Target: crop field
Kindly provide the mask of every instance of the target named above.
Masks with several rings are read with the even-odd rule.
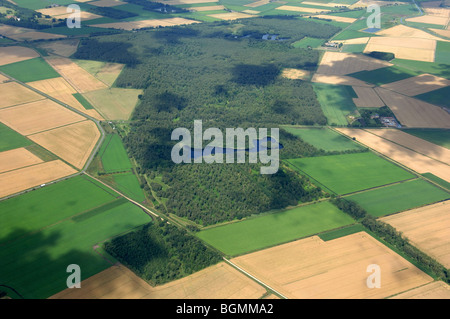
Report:
[[[448,230],[450,226],[450,220],[449,209],[450,201],[446,201],[396,214],[382,218],[381,221],[389,224],[401,232],[409,239],[412,244],[440,262],[446,268],[450,268],[450,239],[448,235]]]
[[[42,48],[50,54],[59,55],[65,57],[69,57],[76,52],[79,43],[79,39],[71,39],[67,40],[64,40],[48,42],[45,42],[38,45],[39,48]]]
[[[372,87],[372,85],[361,80],[357,79],[353,77],[342,75],[327,75],[315,73],[310,81],[314,83],[319,83],[335,85],[355,86],[364,87]]]
[[[326,40],[324,39],[316,38],[306,37],[294,43],[293,44],[294,47],[299,48],[308,48],[308,46],[314,48],[320,47],[321,45],[325,43]]]
[[[325,52],[320,62],[319,67],[316,72],[320,74],[335,75],[346,75],[358,72],[366,71],[370,71],[386,67],[393,65],[386,61],[378,60],[364,55],[358,54],[347,53],[337,52]]]
[[[425,73],[429,73],[443,78],[450,79],[450,75],[447,70],[450,65],[446,65],[441,63],[431,62],[426,62],[409,60],[401,59],[394,59],[392,61],[395,65],[413,71],[418,73],[416,74]]]
[[[326,151],[336,151],[359,150],[363,148],[358,144],[353,142],[349,139],[344,137],[340,134],[328,128],[305,128],[287,127],[287,126],[282,128],[294,135],[299,137],[306,142],[314,146],[319,149],[322,149]]]
[[[273,213],[226,225],[216,227],[201,231],[196,236],[228,255],[234,256],[293,240],[354,223],[354,220],[329,202],[321,202],[286,210],[281,212]]]
[[[225,299],[229,298],[236,299],[256,299],[262,296],[266,291],[264,288],[255,282],[224,262],[219,263],[219,264],[209,267],[194,274],[161,286],[153,287],[137,276],[131,271],[123,265],[115,265],[87,279],[81,283],[81,289],[67,289],[51,297],[50,299],[166,299]]]
[[[127,173],[113,174],[113,186],[118,190],[125,195],[138,202],[144,202],[146,198],[137,178],[135,174],[131,172]]]
[[[381,68],[374,70],[357,72],[349,75],[350,76],[363,81],[377,85],[383,85],[389,83],[395,82],[417,76],[418,73],[411,71],[407,69],[396,66],[393,66],[385,68]]]
[[[414,97],[416,98],[435,105],[449,108],[450,106],[450,102],[448,98],[450,94],[450,86],[448,86],[429,92],[423,94],[417,95]]]
[[[282,70],[281,76],[283,77],[296,80],[297,79],[306,80],[311,77],[309,76],[311,75],[310,71],[300,69],[286,68]]]
[[[0,70],[10,76],[22,82],[28,82],[49,79],[59,77],[59,74],[51,67],[45,62],[45,60],[39,57],[40,58],[36,58],[14,63],[2,66],[0,66]]]
[[[0,137],[1,135],[0,144],[0,152],[6,151],[18,148],[27,146],[32,144],[32,142],[28,139],[18,133],[7,126],[0,122]]]
[[[416,38],[392,37],[371,37],[364,52],[368,52],[377,51],[394,53],[396,58],[430,62],[434,62],[435,58],[436,40],[432,39]]]
[[[444,39],[441,38],[433,35],[429,33],[419,29],[406,26],[402,24],[400,24],[391,28],[382,30],[375,34],[390,37],[414,38],[419,38],[436,40],[440,41]]]
[[[450,289],[449,285],[441,281],[436,281],[425,285],[411,290],[392,297],[391,299],[450,299]]]
[[[357,202],[361,206],[370,214],[376,217],[387,215],[430,204],[440,201],[446,200],[450,198],[450,193],[443,190],[421,179],[415,179],[417,180],[408,181],[359,193],[346,197],[346,199]],[[408,201],[404,199],[408,197]]]
[[[435,144],[445,147],[450,150],[450,130],[446,129],[448,130],[442,129],[443,130],[435,129],[407,129],[403,131],[414,136],[415,136],[428,141]]]
[[[327,118],[329,124],[344,125],[348,124],[347,116],[356,111],[356,107],[352,99],[352,98],[356,97],[349,87],[340,85],[332,85],[321,83],[314,83],[313,87],[324,114]]]
[[[0,100],[0,109],[7,107],[45,99],[43,98],[45,97],[15,82],[0,83],[0,96],[2,97]]]
[[[372,108],[377,107],[381,107],[385,105],[383,102],[374,90],[373,88],[365,87],[354,86],[352,87],[357,96],[357,98],[353,98],[353,101],[357,107],[367,107]]]
[[[99,24],[95,24],[95,27],[102,28],[107,28],[127,30],[130,31],[135,29],[148,28],[153,27],[153,28],[169,26],[182,25],[186,25],[196,23],[201,23],[198,21],[189,19],[179,18],[169,18],[165,19],[154,19],[134,21],[123,22],[109,23]],[[234,15],[239,17],[239,15],[244,15],[246,14],[235,13],[231,13]],[[252,15],[247,15],[250,17]]]
[[[317,236],[311,237],[238,257],[231,260],[235,264],[285,296],[292,299],[315,299],[330,298],[345,299],[343,298],[360,299],[385,298],[396,294],[431,282],[432,278],[366,233],[359,232],[351,235],[324,242]],[[368,274],[367,267],[371,264],[376,264],[382,269],[382,283],[379,289],[369,289],[366,283]]]
[[[23,61],[39,57],[39,54],[35,51],[31,49],[25,47],[17,46],[10,46],[8,47],[1,47],[0,50],[0,66]],[[0,30],[1,32],[1,27]],[[5,33],[0,33],[3,34]]]
[[[105,139],[99,151],[99,153],[102,163],[104,171],[109,173],[118,172],[129,171],[132,167],[132,165],[120,138],[117,134],[109,134]]]
[[[11,150],[0,152],[0,173],[1,173],[32,165],[42,163],[42,160],[24,148],[19,148]]]
[[[337,194],[346,194],[375,187],[413,178],[414,175],[382,158],[371,152],[366,152],[362,153],[324,156],[319,157],[291,159],[287,160],[292,165],[300,172],[306,173],[309,176]]]
[[[422,74],[422,75],[411,77],[398,81],[383,85],[381,87],[398,92],[399,93],[410,96],[414,96],[422,94],[444,88],[450,86],[450,80],[429,74]]]
[[[437,41],[435,58],[435,62],[443,64],[450,64],[450,42]]]
[[[94,76],[98,79],[106,84],[110,87],[112,86],[117,78],[120,74],[124,66],[123,64],[102,62],[85,60],[74,60],[74,62]]]

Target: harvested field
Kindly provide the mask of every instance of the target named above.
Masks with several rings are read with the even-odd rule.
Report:
[[[114,83],[124,68],[124,64],[104,62],[85,60],[74,60],[74,62],[94,76],[101,81],[111,87]]]
[[[125,22],[98,24],[94,25],[95,27],[106,28],[121,29],[130,31],[132,30],[144,28],[154,27],[154,28],[158,27],[162,27],[178,25],[186,25],[196,23],[201,23],[198,21],[189,19],[181,18],[169,18],[167,19],[155,19],[135,21]]]
[[[394,53],[396,58],[400,59],[415,60],[417,61],[434,62],[434,58],[436,46],[436,40],[419,38],[388,37],[372,37],[369,41],[364,51],[364,53],[375,51],[389,52]]]
[[[242,13],[250,14],[255,15],[256,15],[260,13],[260,11],[253,10],[247,9],[249,10],[243,10]]]
[[[259,0],[261,1],[256,1],[245,5],[243,6],[249,7],[253,7],[251,8],[257,7],[270,3],[270,0]]]
[[[69,17],[73,14],[72,11],[67,11],[68,7],[63,6],[59,6],[59,7],[48,8],[36,10],[36,11],[41,13],[44,15],[48,15],[55,18],[60,19],[65,19]],[[81,10],[80,15],[81,21],[85,21],[95,19],[102,18],[102,16],[83,10]]]
[[[431,173],[448,182],[450,182],[450,167],[447,165],[425,156],[399,145],[363,130],[359,129],[339,128],[335,129],[351,138],[355,137],[356,140],[365,145],[401,164],[421,174],[426,173]]]
[[[154,2],[164,3],[170,5],[178,5],[189,4],[208,3],[217,2],[220,0],[157,0]]]
[[[436,90],[450,85],[450,80],[433,75],[429,74],[423,74],[418,76],[382,85],[381,87],[386,89],[410,96],[414,96]]]
[[[47,149],[74,166],[80,169],[82,169],[101,135],[95,123],[91,121],[85,121],[57,128],[40,133],[28,136],[31,140]]]
[[[317,15],[313,16],[322,19],[328,19],[339,22],[348,23],[352,23],[356,21],[358,19],[353,18],[337,16],[329,15]]]
[[[96,90],[107,88],[107,85],[100,81],[69,59],[65,58],[47,58],[46,61],[69,83],[80,93],[83,93]]]
[[[39,158],[24,148],[19,148],[11,150],[8,151],[0,152],[0,173],[2,173],[24,167],[44,162]]]
[[[97,6],[100,7],[112,7],[120,5],[126,4],[126,2],[124,2],[116,0],[98,0],[100,1],[95,1],[88,3],[91,5]]]
[[[450,128],[450,114],[439,107],[429,103],[381,88],[375,88],[376,91],[385,104],[393,111],[395,115],[402,125],[409,127],[436,128]]]
[[[0,110],[0,121],[2,122],[23,135],[28,135],[66,125],[86,119],[84,117],[67,109],[52,101],[47,99],[42,100]]]
[[[16,105],[30,102],[34,101],[43,100],[44,98],[43,96],[21,85],[16,82],[8,82],[0,84],[0,97],[1,95],[0,104],[0,109]]]
[[[329,12],[331,10],[327,9],[323,9],[311,8],[307,7],[295,6],[284,5],[276,8],[277,10],[292,11],[298,12],[315,13]]]
[[[34,58],[39,57],[39,54],[35,51],[31,49],[25,47],[17,46],[11,46],[7,47],[0,47],[0,65],[4,65],[22,61]],[[0,34],[2,34],[1,31],[0,29]]]
[[[59,160],[54,160],[56,161],[46,162],[0,174],[0,198],[49,182],[61,178],[71,175],[77,172],[77,171]]]
[[[391,299],[450,299],[450,289],[449,285],[441,281],[437,281],[430,283],[403,293],[402,293],[390,298]]]
[[[42,40],[46,40],[59,39],[66,38],[66,36],[64,35],[54,34],[36,31],[29,31],[31,32],[27,32],[13,35],[9,36],[11,38],[17,41],[25,41]]]
[[[435,40],[444,41],[446,41],[439,37],[437,37],[424,31],[415,28],[409,27],[401,24],[396,26],[395,26],[388,29],[382,30],[376,33],[378,35],[389,37],[414,38],[419,38]]]
[[[321,74],[332,75],[344,75],[362,71],[366,71],[378,69],[384,67],[391,66],[392,64],[388,62],[368,57],[367,56],[349,53],[333,52],[325,52],[320,63],[318,68],[317,73]]]
[[[353,89],[358,96],[358,98],[353,98],[353,101],[357,107],[381,107],[385,105],[373,88],[367,87],[365,87],[353,86]]]
[[[113,266],[100,273],[81,282],[81,289],[67,289],[49,298],[52,299],[162,299],[256,299],[262,296],[267,291],[262,287],[224,262],[218,264],[207,268],[189,276],[161,286],[153,287],[137,276],[131,271],[123,265]]]
[[[360,232],[324,242],[319,237],[315,236],[232,259],[231,261],[272,288],[289,298],[297,299],[310,298],[322,299],[329,298],[350,298],[354,299],[383,298],[414,288],[432,281],[431,277],[427,275],[400,256],[392,251],[365,232]],[[381,270],[381,287],[377,289],[369,289],[366,282],[370,274],[367,271],[367,267],[372,264],[377,264]]]
[[[448,18],[446,17],[430,15],[431,14],[426,14],[426,15],[409,18],[406,19],[407,22],[413,22],[429,24],[443,25],[443,26],[447,25],[448,21]]]
[[[331,7],[333,8],[338,6],[341,7],[346,7],[350,6],[349,4],[339,3],[329,3],[317,2],[303,1],[302,4],[316,6],[320,6]]]
[[[427,14],[440,17],[445,17],[449,18],[450,16],[450,8],[425,8],[424,10]]]
[[[310,74],[310,71],[300,69],[286,68],[282,70],[281,76],[290,79],[300,79],[304,80],[309,78]]]
[[[450,236],[447,235],[450,228],[450,200],[447,201],[411,210],[381,218],[382,221],[394,227],[410,240],[413,245],[435,259],[445,267],[450,269]]]
[[[0,24],[0,34],[7,37],[11,37],[10,36],[22,33],[34,31],[33,29],[24,28],[20,27],[13,26],[2,24]]]
[[[370,37],[360,37],[362,38],[357,38],[345,40],[336,40],[333,42],[342,42],[344,44],[367,44],[368,40],[369,42]]]
[[[358,79],[353,78],[353,77],[342,75],[328,75],[320,74],[316,73],[311,80],[312,82],[328,84],[339,85],[355,86],[362,87],[373,87],[373,85]]]
[[[42,48],[48,52],[48,53],[65,57],[69,57],[74,53],[76,52],[79,43],[79,39],[68,39],[70,40],[66,40],[47,42],[38,45],[41,49]]]
[[[234,20],[244,18],[250,18],[254,16],[252,15],[246,14],[238,12],[231,12],[229,13],[224,13],[214,14],[208,15],[208,16],[224,20]]]
[[[194,7],[188,9],[188,10],[197,12],[208,11],[220,10],[224,10],[226,8],[222,5],[215,5],[217,6],[212,6]]]
[[[445,164],[449,164],[450,154],[450,150],[446,148],[432,143],[422,139],[413,135],[408,134],[403,131],[394,129],[366,129],[366,131],[391,141],[397,144],[401,145],[414,151],[434,159],[442,162]]]
[[[446,30],[430,28],[428,29],[440,35],[441,36],[445,37],[450,38],[450,30]]]

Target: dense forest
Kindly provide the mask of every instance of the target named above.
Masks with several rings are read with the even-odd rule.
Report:
[[[115,238],[105,243],[105,250],[144,279],[155,285],[159,285],[191,274],[221,261],[221,256],[211,249],[205,246],[198,239],[184,231],[165,222],[161,221],[147,224],[137,230]]]
[[[140,173],[162,175],[167,186],[164,190],[146,185],[145,190],[151,189],[165,204],[159,208],[205,225],[244,217],[252,214],[316,199],[325,195],[322,191],[311,186],[309,182],[285,167],[280,167],[279,172],[271,176],[260,176],[259,171],[262,164],[216,165],[175,165],[171,159],[171,149],[176,142],[171,140],[171,132],[178,127],[193,128],[194,120],[202,120],[204,129],[216,127],[224,131],[228,128],[278,128],[283,124],[326,124],[326,120],[310,83],[300,80],[285,79],[281,75],[283,68],[316,69],[319,57],[318,51],[295,48],[290,44],[307,36],[327,39],[340,30],[334,26],[288,17],[269,17],[198,24],[109,36],[99,38],[93,37],[83,40],[76,54],[75,58],[127,63],[126,67],[114,85],[125,88],[143,88],[144,92],[129,124],[131,130],[123,139],[129,153],[140,165]],[[281,158],[325,155],[324,151],[319,150],[281,129],[280,142],[285,146],[280,152]],[[267,33],[278,35],[276,40],[265,40],[262,36]]]

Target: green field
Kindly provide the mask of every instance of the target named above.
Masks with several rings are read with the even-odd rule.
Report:
[[[309,46],[313,48],[316,48],[321,46],[327,40],[323,39],[317,38],[306,37],[302,39],[293,43],[292,45],[297,48],[306,48]]]
[[[99,153],[102,163],[104,171],[110,173],[128,171],[132,168],[132,165],[125,149],[120,138],[118,134],[108,134],[100,149]]]
[[[349,226],[345,226],[341,228],[320,234],[318,235],[322,240],[327,241],[335,239],[342,237],[359,232],[364,231],[368,231],[360,224],[354,224]]]
[[[342,48],[341,52],[354,53],[362,53],[364,50],[367,44],[345,44]]]
[[[45,8],[49,6],[49,1],[45,0],[14,0],[14,1],[18,6],[34,10],[41,9]],[[74,1],[70,0],[52,0],[51,2],[52,4],[67,5],[74,3]]]
[[[22,82],[29,82],[48,79],[55,78],[61,76],[43,59],[39,57],[37,58],[31,59],[6,65],[0,67],[0,71],[1,71],[18,80]]]
[[[450,64],[450,42],[438,41],[437,42],[435,54],[435,62],[441,64]]]
[[[95,108],[79,93],[72,94],[82,105],[86,110],[93,109]]]
[[[417,98],[425,101],[432,104],[445,107],[450,108],[450,102],[448,98],[450,95],[450,86],[447,86],[442,88],[429,92],[415,96],[415,98]]]
[[[449,191],[450,191],[450,183],[438,177],[431,173],[422,173],[424,174],[420,174],[425,177],[439,185],[443,187]]]
[[[304,206],[276,213],[269,214],[238,222],[201,231],[197,235],[199,238],[228,255],[233,256],[238,255],[311,235],[328,230],[351,224],[355,221],[344,213],[328,202],[321,202],[321,203]]]
[[[414,176],[405,170],[370,152],[350,154],[335,155],[307,158],[290,159],[286,161],[291,164],[301,173],[305,173],[316,181],[337,194],[346,194],[413,178]]]
[[[448,199],[450,198],[450,194],[447,192],[421,179],[415,179],[417,180],[408,181],[368,191],[363,192],[346,197],[346,199],[357,202],[361,206],[370,214],[376,217],[379,217],[394,213],[403,211],[417,207]]]
[[[450,129],[405,129],[404,132],[418,137],[433,143],[450,149]]]
[[[139,182],[135,174],[131,172],[127,173],[113,174],[114,187],[122,193],[131,198],[139,202],[145,201],[145,196],[143,191],[140,186]]]
[[[395,59],[391,61],[396,66],[404,68],[402,69],[407,69],[414,72],[421,73],[428,73],[443,77],[449,79],[450,79],[450,72],[447,71],[450,69],[450,64],[445,64],[433,62],[428,62],[409,60],[399,59]]]
[[[329,125],[348,125],[347,116],[356,111],[356,107],[352,99],[353,97],[357,97],[352,88],[348,86],[334,85],[318,83],[312,83],[315,92],[324,114],[327,118]]]
[[[32,144],[33,144],[32,141],[21,135],[7,126],[0,122],[0,152],[17,148],[28,146]]]
[[[332,130],[327,128],[303,128],[287,127],[287,126],[282,128],[294,135],[299,137],[306,142],[314,146],[319,149],[332,152],[333,151],[338,151],[361,150],[362,148],[360,145]]]
[[[412,71],[408,69],[397,66],[390,66],[392,67],[387,67],[373,70],[369,71],[363,71],[354,73],[348,75],[353,77],[379,86],[385,84],[397,81],[416,76],[420,74],[419,72]]]

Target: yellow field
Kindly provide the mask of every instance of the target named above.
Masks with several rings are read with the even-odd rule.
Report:
[[[165,3],[163,4],[174,5],[190,4],[207,3],[217,2],[220,0],[157,0],[154,2]]]
[[[76,123],[28,136],[31,140],[47,149],[69,163],[78,168],[82,169],[101,135],[97,127],[94,122],[87,120],[85,121]]]
[[[354,299],[383,298],[414,288],[432,281],[431,277],[424,273],[409,262],[385,246],[365,232],[360,232],[351,235],[324,242],[318,236],[314,236],[235,258],[231,261],[275,290],[288,298],[315,298],[319,299],[336,298],[350,298]],[[381,288],[367,288],[367,278],[372,274],[367,272],[367,267],[372,264],[377,264],[381,270]]]
[[[300,79],[304,80],[309,78],[310,76],[310,71],[300,69],[286,68],[282,70],[281,76],[290,79]]]
[[[247,9],[248,10],[243,10],[242,13],[250,14],[252,15],[256,15],[260,13],[260,11],[253,10]]]
[[[377,87],[375,90],[383,101],[394,113],[400,123],[407,127],[450,128],[450,114],[439,107],[392,91]]]
[[[46,183],[71,175],[77,172],[77,171],[59,160],[48,162],[46,162],[31,166],[0,174],[0,198],[6,196]]]
[[[407,292],[402,293],[389,299],[450,299],[450,286],[442,281],[436,281],[425,285],[411,290]]]
[[[379,97],[373,88],[367,87],[365,87],[353,86],[353,90],[354,90],[358,97],[359,98],[353,98],[353,101],[357,107],[381,107],[385,105],[381,99]]]
[[[195,11],[200,12],[205,11],[222,10],[226,8],[222,5],[218,5],[214,6],[210,6],[196,7],[188,8],[188,10],[193,11]]]
[[[214,14],[208,15],[208,16],[224,20],[234,20],[244,18],[249,18],[253,17],[253,15],[237,12],[232,12],[228,13],[224,13]]]
[[[21,85],[16,82],[9,82],[0,84],[0,109],[16,105],[44,99],[45,98],[41,95]]]
[[[419,38],[388,37],[371,37],[364,51],[364,53],[375,51],[389,52],[394,53],[396,58],[429,62],[434,62],[436,44],[436,40]]]
[[[46,50],[49,54],[58,55],[64,57],[68,57],[75,53],[77,49],[79,43],[79,39],[71,39],[67,40],[55,41],[41,43],[40,45],[38,46]]]
[[[171,26],[178,25],[186,25],[195,23],[199,23],[201,22],[189,19],[181,18],[168,18],[166,19],[155,19],[135,21],[125,22],[99,24],[93,25],[96,27],[107,28],[129,30],[127,31],[135,30],[143,28],[151,28]]]
[[[351,138],[355,138],[359,142],[393,160],[398,163],[407,167],[421,174],[426,173],[431,173],[450,183],[450,169],[449,165],[444,164],[438,161],[413,151],[409,149],[361,129],[339,128],[335,129]]]
[[[409,27],[401,24],[378,32],[375,34],[390,37],[413,38],[432,39],[430,40],[448,41],[446,40],[441,38],[433,35],[424,31],[415,28]]]
[[[8,108],[0,109],[0,121],[7,125],[21,134],[25,136],[57,127],[84,120],[86,119],[78,114],[73,112],[50,100],[46,99]]]
[[[8,64],[22,61],[34,58],[39,57],[39,54],[35,51],[31,49],[25,47],[17,46],[10,46],[8,47],[0,47],[0,65],[4,65]],[[2,34],[1,31],[0,29],[0,34]]]
[[[334,21],[348,23],[352,23],[356,21],[358,19],[353,18],[337,16],[329,15],[315,15],[313,16],[318,18],[325,19],[329,19]]]
[[[325,52],[321,60],[318,68],[317,73],[329,75],[344,75],[361,71],[366,71],[373,70],[384,67],[393,65],[391,63],[384,61],[375,59],[359,54],[346,53],[336,52]]]
[[[295,6],[284,5],[282,6],[275,8],[279,10],[290,11],[300,12],[313,13],[317,13],[328,12],[331,10],[327,9],[323,9],[311,8],[307,7]]]
[[[31,32],[27,32],[13,35],[9,36],[11,38],[17,41],[24,41],[43,40],[62,39],[67,37],[64,35],[54,34],[42,32],[34,31],[29,31]]]
[[[348,7],[351,6],[347,4],[333,3],[325,3],[315,2],[307,1],[303,1],[302,4],[309,5],[318,6],[333,7]]]
[[[450,269],[450,238],[449,234],[450,224],[450,200],[447,201],[407,211],[382,218],[381,221],[391,225],[399,231],[403,233],[404,236],[408,238],[413,245],[435,259],[445,267]]]
[[[450,38],[450,30],[446,30],[430,28],[428,29],[440,35],[441,36],[445,37]]]
[[[8,151],[0,152],[0,173],[2,173],[24,167],[44,162],[42,160],[24,148],[19,148],[11,150]]]
[[[269,3],[271,1],[269,0],[261,0],[259,1],[254,2],[244,5],[244,6],[248,7],[252,7],[252,8],[261,6]]]
[[[364,87],[372,87],[373,85],[352,77],[343,75],[327,75],[315,73],[311,81],[313,82],[329,84],[338,85],[346,85]]]
[[[432,15],[422,15],[424,16],[420,16],[406,19],[407,22],[414,22],[430,24],[443,25],[443,26],[447,25],[448,19],[447,17],[436,16]]]
[[[112,7],[120,5],[126,4],[126,2],[124,2],[116,0],[101,0],[97,1],[91,2],[88,4],[100,7]]]
[[[424,11],[428,14],[439,17],[445,17],[449,18],[450,16],[450,8],[443,8],[439,7],[441,8],[425,8]]]
[[[73,14],[72,11],[67,12],[67,7],[63,6],[59,6],[59,7],[48,8],[36,10],[36,11],[49,16],[59,19],[65,19],[69,17]],[[80,15],[81,20],[84,21],[101,18],[103,17],[101,16],[87,11],[81,10]]]
[[[107,85],[97,79],[89,73],[80,67],[75,63],[69,59],[65,58],[46,58],[46,61],[68,82],[80,93],[83,93],[96,90],[107,88]]]
[[[450,85],[450,80],[429,74],[423,74],[418,76],[417,76],[382,85],[381,87],[392,91],[395,91],[404,95],[413,96],[425,93],[445,87]]]
[[[229,299],[256,299],[262,296],[266,291],[265,289],[230,266],[223,262],[191,275],[164,285],[153,287],[137,276],[123,265],[113,266],[104,271],[81,282],[81,289],[67,289],[49,298],[52,299]]]

